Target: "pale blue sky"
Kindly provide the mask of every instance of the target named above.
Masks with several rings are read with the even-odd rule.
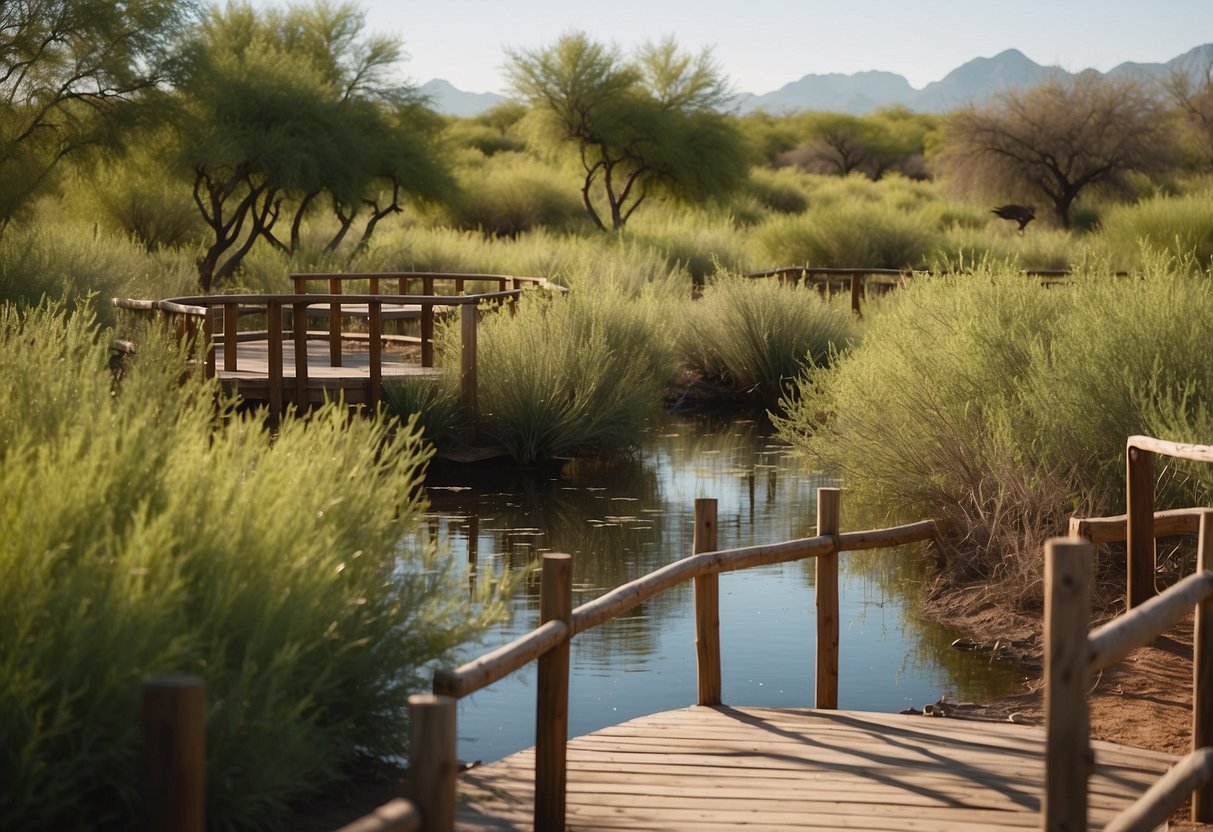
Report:
[[[715,58],[740,92],[765,93],[810,73],[847,73],[875,69],[900,73],[918,89],[968,60],[1016,48],[1038,63],[1077,71],[1088,67],[1105,71],[1124,61],[1162,62],[1213,40],[1213,0],[1053,0],[1003,0],[997,3],[950,0],[873,0],[810,2],[791,0],[678,1],[640,0],[518,0],[509,3],[490,0],[360,0],[370,29],[399,36],[411,58],[403,65],[407,77],[418,84],[439,77],[468,92],[504,92],[504,47],[528,49],[550,44],[565,31],[579,29],[604,42],[613,42],[626,49],[672,34],[685,51],[712,47]],[[254,0],[258,6],[283,5],[282,0]]]

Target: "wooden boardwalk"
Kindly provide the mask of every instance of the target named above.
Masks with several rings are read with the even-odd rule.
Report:
[[[643,717],[568,741],[567,825],[569,830],[721,830],[745,827],[763,830],[1039,830],[1045,775],[1045,730],[1032,726],[844,711],[698,706]],[[470,770],[459,777],[456,830],[532,830],[534,803],[534,748]],[[1128,806],[1177,760],[1172,755],[1093,741],[1095,767],[1088,783],[1090,828],[1099,828]]]
[[[327,341],[309,340],[307,344],[307,371],[309,404],[320,404],[325,397],[334,398],[340,393],[350,404],[362,404],[371,400],[370,385],[371,362],[369,350],[346,344],[342,354],[342,367],[330,367],[330,348]],[[224,343],[216,344],[216,374],[226,391],[239,393],[246,400],[269,401],[269,342],[263,340],[238,343],[238,368],[233,371],[225,369]],[[433,368],[425,368],[401,352],[386,350],[380,363],[382,377],[385,381],[407,377],[436,378],[440,372]],[[284,386],[289,390],[295,385],[295,350],[293,341],[287,339],[283,344],[282,369]]]

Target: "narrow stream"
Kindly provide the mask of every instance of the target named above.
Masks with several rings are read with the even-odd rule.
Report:
[[[723,548],[775,542],[815,534],[816,488],[835,484],[806,471],[803,462],[752,423],[674,419],[653,429],[634,458],[606,462],[577,460],[545,472],[435,466],[427,483],[432,506],[429,530],[452,555],[474,564],[470,582],[525,565],[547,550],[573,554],[575,606],[692,552],[694,499],[707,496],[718,500],[718,545]],[[923,551],[905,547],[891,552],[843,553],[840,568],[841,643],[839,708],[893,712],[947,698],[978,701],[1022,689],[1022,677],[1012,669],[949,647],[955,635],[914,614]],[[693,588],[688,584],[651,599],[627,616],[580,635],[573,641],[570,692],[571,737],[648,713],[693,705],[696,695]],[[811,706],[814,698],[815,605],[812,560],[724,574],[719,581],[724,702],[771,706]],[[535,670],[533,665],[461,701],[458,717],[458,754],[462,760],[494,760],[534,744]],[[538,626],[538,580],[530,580],[513,597],[511,620],[492,631],[465,659],[488,651]],[[849,513],[845,488],[842,497],[842,529],[857,528]]]

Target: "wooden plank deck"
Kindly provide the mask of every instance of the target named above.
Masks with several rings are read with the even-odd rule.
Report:
[[[328,341],[312,340],[307,343],[309,401],[314,404],[322,402],[326,394],[332,398],[339,392],[344,393],[346,401],[352,404],[365,403],[368,399],[370,372],[369,351],[358,345],[347,343],[343,346],[342,367],[330,367]],[[268,340],[240,342],[237,347],[238,367],[236,371],[223,370],[225,343],[216,345],[216,374],[227,392],[238,392],[244,399],[263,401],[268,400],[269,348]],[[438,378],[439,370],[424,367],[404,354],[384,349],[381,365],[383,381],[405,377]],[[293,340],[287,339],[283,345],[283,375],[288,399],[292,395],[295,376],[295,352]]]
[[[567,821],[569,830],[720,830],[744,827],[765,830],[1038,830],[1044,779],[1045,729],[1031,726],[844,711],[699,706],[643,717],[570,740],[568,747]],[[534,748],[470,770],[459,776],[457,830],[532,830]],[[1177,758],[1161,753],[1093,741],[1095,767],[1089,782],[1089,823],[1098,829],[1147,789]]]

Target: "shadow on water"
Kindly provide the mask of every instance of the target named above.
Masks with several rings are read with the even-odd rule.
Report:
[[[813,473],[755,422],[672,418],[648,431],[637,454],[612,460],[574,460],[544,469],[481,469],[435,465],[426,483],[432,507],[427,532],[455,557],[468,561],[471,582],[532,563],[545,551],[567,552],[574,556],[574,606],[692,552],[694,499],[707,496],[718,500],[718,544],[723,548],[775,542],[815,534],[816,488],[836,483]],[[904,548],[893,552],[843,554],[840,583],[841,622],[840,701],[841,708],[890,712],[935,701],[940,697],[982,699],[1018,690],[1023,679],[1013,670],[949,648],[954,634],[920,619],[913,606],[925,573],[922,551]],[[653,598],[627,616],[580,635],[573,641],[570,692],[570,735],[581,734],[646,713],[693,704],[696,696],[693,591],[689,583]],[[805,706],[812,705],[815,621],[812,560],[726,574],[720,580],[724,701],[744,705]],[[459,753],[462,759],[495,759],[534,744],[534,665],[460,702]],[[525,581],[512,601],[512,619],[492,632],[468,657],[512,640],[538,624],[538,583]],[[844,490],[841,522],[846,530],[849,512]]]

